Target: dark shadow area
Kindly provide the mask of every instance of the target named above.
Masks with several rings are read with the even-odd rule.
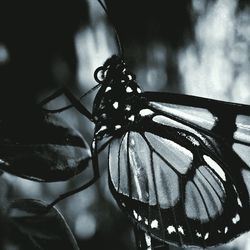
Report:
[[[0,66],[0,114],[8,116],[22,116],[25,112],[33,107],[37,97],[40,93],[48,88],[59,87],[60,85],[75,82],[76,68],[77,62],[74,41],[74,37],[77,31],[85,25],[88,19],[88,9],[87,4],[83,1],[69,1],[65,0],[61,1],[46,1],[1,1],[0,6],[0,43],[4,45],[8,53],[9,60],[4,64]]]

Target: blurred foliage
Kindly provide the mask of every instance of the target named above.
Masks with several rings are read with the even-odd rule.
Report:
[[[46,250],[58,248],[67,250],[79,250],[78,246],[75,240],[73,235],[64,219],[60,213],[54,208],[47,210],[47,204],[38,200],[28,199],[19,199],[11,203],[8,209],[7,214],[8,225],[10,225],[10,229],[11,241],[10,239],[11,244],[17,245],[17,248],[25,250],[28,249],[46,249]]]
[[[87,144],[81,135],[77,130],[72,128],[70,124],[65,122],[60,115],[49,115],[44,113],[42,109],[37,108],[36,112],[26,114],[21,121],[13,118],[11,121],[4,119],[0,125],[0,145],[1,149],[0,156],[1,160],[0,169],[18,176],[35,180],[53,182],[67,180],[79,173],[89,165],[90,157],[90,150]]]

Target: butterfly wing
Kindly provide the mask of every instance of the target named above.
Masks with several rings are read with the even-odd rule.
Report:
[[[121,137],[113,140],[109,148],[109,170],[111,191],[120,206],[139,227],[151,236],[164,242],[185,246],[191,245],[205,247],[227,242],[243,232],[249,230],[250,222],[248,214],[249,207],[250,179],[250,153],[250,111],[249,106],[237,105],[201,98],[168,94],[143,93],[143,97],[147,99],[147,105],[140,111],[141,117],[134,131],[128,131]]]

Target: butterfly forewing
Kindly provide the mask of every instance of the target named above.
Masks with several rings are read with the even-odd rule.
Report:
[[[160,94],[157,102],[157,94],[142,93],[144,99],[147,98],[147,105],[140,109],[149,111],[141,113],[135,130],[124,133],[122,137],[114,139],[109,149],[109,164],[110,184],[113,194],[121,208],[129,215],[132,220],[153,237],[165,242],[171,242],[178,245],[212,246],[229,241],[241,233],[249,229],[250,221],[247,212],[249,208],[249,197],[250,185],[247,181],[250,177],[249,166],[250,162],[249,151],[250,126],[249,117],[250,112],[248,106],[243,106],[200,98],[180,96],[173,101],[170,94]],[[225,116],[230,110],[229,117]]]

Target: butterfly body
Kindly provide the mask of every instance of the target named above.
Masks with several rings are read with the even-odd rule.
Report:
[[[96,125],[95,136],[100,139],[105,136],[111,135],[113,136],[118,134],[127,130],[135,129],[139,113],[143,106],[143,98],[140,96],[141,90],[135,80],[135,76],[129,73],[123,60],[115,56],[108,60],[106,64],[98,70],[97,74],[100,73],[105,76],[103,80],[99,80],[102,84],[102,85],[95,98],[93,108],[93,114]]]
[[[137,226],[151,236],[161,241],[183,246],[211,246],[229,241],[241,233],[249,229],[250,222],[247,213],[249,206],[249,187],[244,180],[249,177],[249,164],[244,159],[244,153],[240,152],[241,147],[248,147],[250,143],[249,122],[250,111],[249,106],[239,105],[202,98],[166,93],[158,93],[142,92],[136,81],[135,76],[128,71],[124,62],[117,56],[113,56],[101,67],[96,70],[95,76],[101,87],[95,98],[93,108],[93,115],[96,127],[94,138],[99,141],[108,136],[113,138],[109,146],[109,172],[110,188],[114,197],[121,208]]]

